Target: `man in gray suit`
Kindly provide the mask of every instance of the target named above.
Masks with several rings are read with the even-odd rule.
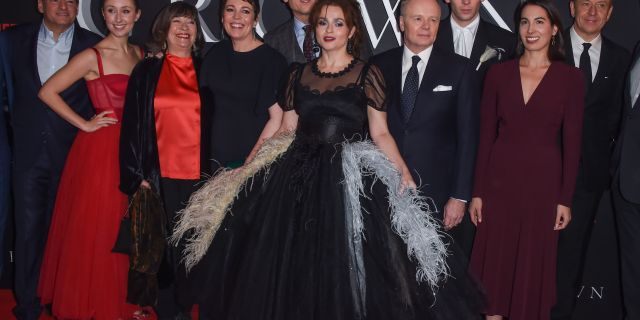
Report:
[[[309,16],[312,8],[317,0],[281,0],[288,5],[292,13],[293,17],[282,24],[269,31],[265,36],[264,39],[267,44],[282,54],[286,59],[288,64],[295,63],[303,63],[308,62],[316,58],[320,54],[319,49],[315,44],[314,33],[313,29],[309,24]],[[372,51],[369,39],[365,34],[360,48],[360,59],[366,60],[372,55]]]
[[[316,0],[283,0],[289,7],[293,14],[292,18],[270,31],[265,35],[264,39],[267,44],[282,54],[286,58],[288,65],[294,62],[301,63],[309,61],[316,57],[317,53],[313,51],[313,45],[314,41],[312,28],[309,25],[309,18],[310,12]]]

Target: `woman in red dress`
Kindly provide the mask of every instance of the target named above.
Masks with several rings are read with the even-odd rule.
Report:
[[[110,252],[116,239],[121,219],[126,211],[127,197],[118,190],[119,178],[118,148],[119,144],[120,124],[125,93],[130,73],[143,54],[140,48],[128,42],[129,34],[141,14],[136,0],[105,0],[101,11],[110,34],[93,48],[81,52],[44,84],[39,96],[52,110],[80,130],[69,153],[61,179],[42,265],[38,290],[43,304],[51,304],[53,315],[61,319],[130,319],[134,307],[126,304],[128,262],[128,256]],[[60,97],[60,93],[80,79],[85,80],[96,114],[92,119],[86,120],[74,112]]]
[[[471,271],[483,285],[489,302],[485,312],[488,319],[544,320],[550,318],[550,310],[555,300],[556,251],[558,231],[566,227],[571,217],[570,206],[576,178],[579,158],[584,96],[584,82],[579,70],[563,63],[563,43],[559,15],[549,0],[528,0],[519,7],[516,21],[519,27],[519,58],[495,66],[487,73],[482,100],[480,142],[476,166],[474,194],[470,207],[472,221],[478,226],[470,265]]]

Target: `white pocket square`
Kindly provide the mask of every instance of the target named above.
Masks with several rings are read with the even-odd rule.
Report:
[[[433,92],[450,91],[452,90],[452,86],[439,85],[433,89]]]

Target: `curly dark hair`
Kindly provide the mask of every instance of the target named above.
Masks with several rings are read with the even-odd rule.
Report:
[[[353,42],[353,50],[352,55],[357,58],[359,58],[363,37],[363,32],[365,32],[363,25],[363,20],[358,2],[355,0],[318,0],[314,5],[310,13],[309,21],[311,26],[316,27],[321,17],[322,9],[327,6],[335,6],[341,8],[345,17],[345,22],[349,29],[355,26],[355,32],[351,39]]]
[[[561,61],[565,59],[563,30],[562,23],[558,10],[551,0],[528,0],[521,3],[516,10],[514,20],[516,28],[519,28],[520,22],[522,18],[522,12],[525,7],[533,5],[537,6],[545,10],[552,26],[557,27],[557,31],[549,47],[548,56],[551,61]],[[524,45],[520,36],[519,31],[517,31],[517,35],[518,43],[516,49],[517,56],[521,56],[524,52]]]
[[[146,45],[153,54],[166,51],[166,41],[172,19],[178,17],[186,17],[194,20],[196,24],[196,36],[194,44],[193,53],[197,55],[203,47],[205,42],[200,23],[197,9],[192,5],[182,1],[177,1],[166,6],[159,12],[154,21],[151,30],[151,39]]]

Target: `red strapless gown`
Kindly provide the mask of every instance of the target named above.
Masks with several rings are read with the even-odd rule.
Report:
[[[38,291],[42,304],[52,304],[53,315],[60,319],[102,319],[109,320],[130,318],[135,307],[125,303],[129,262],[128,256],[111,252],[117,236],[120,222],[127,208],[127,197],[119,191],[119,161],[118,156],[120,128],[120,123],[97,130],[93,133],[79,132],[69,153],[61,179],[41,269]],[[96,50],[100,69],[100,78],[86,82],[96,114],[108,110],[115,111],[110,115],[121,120],[125,94],[129,76],[122,74],[103,74],[100,56]]]

